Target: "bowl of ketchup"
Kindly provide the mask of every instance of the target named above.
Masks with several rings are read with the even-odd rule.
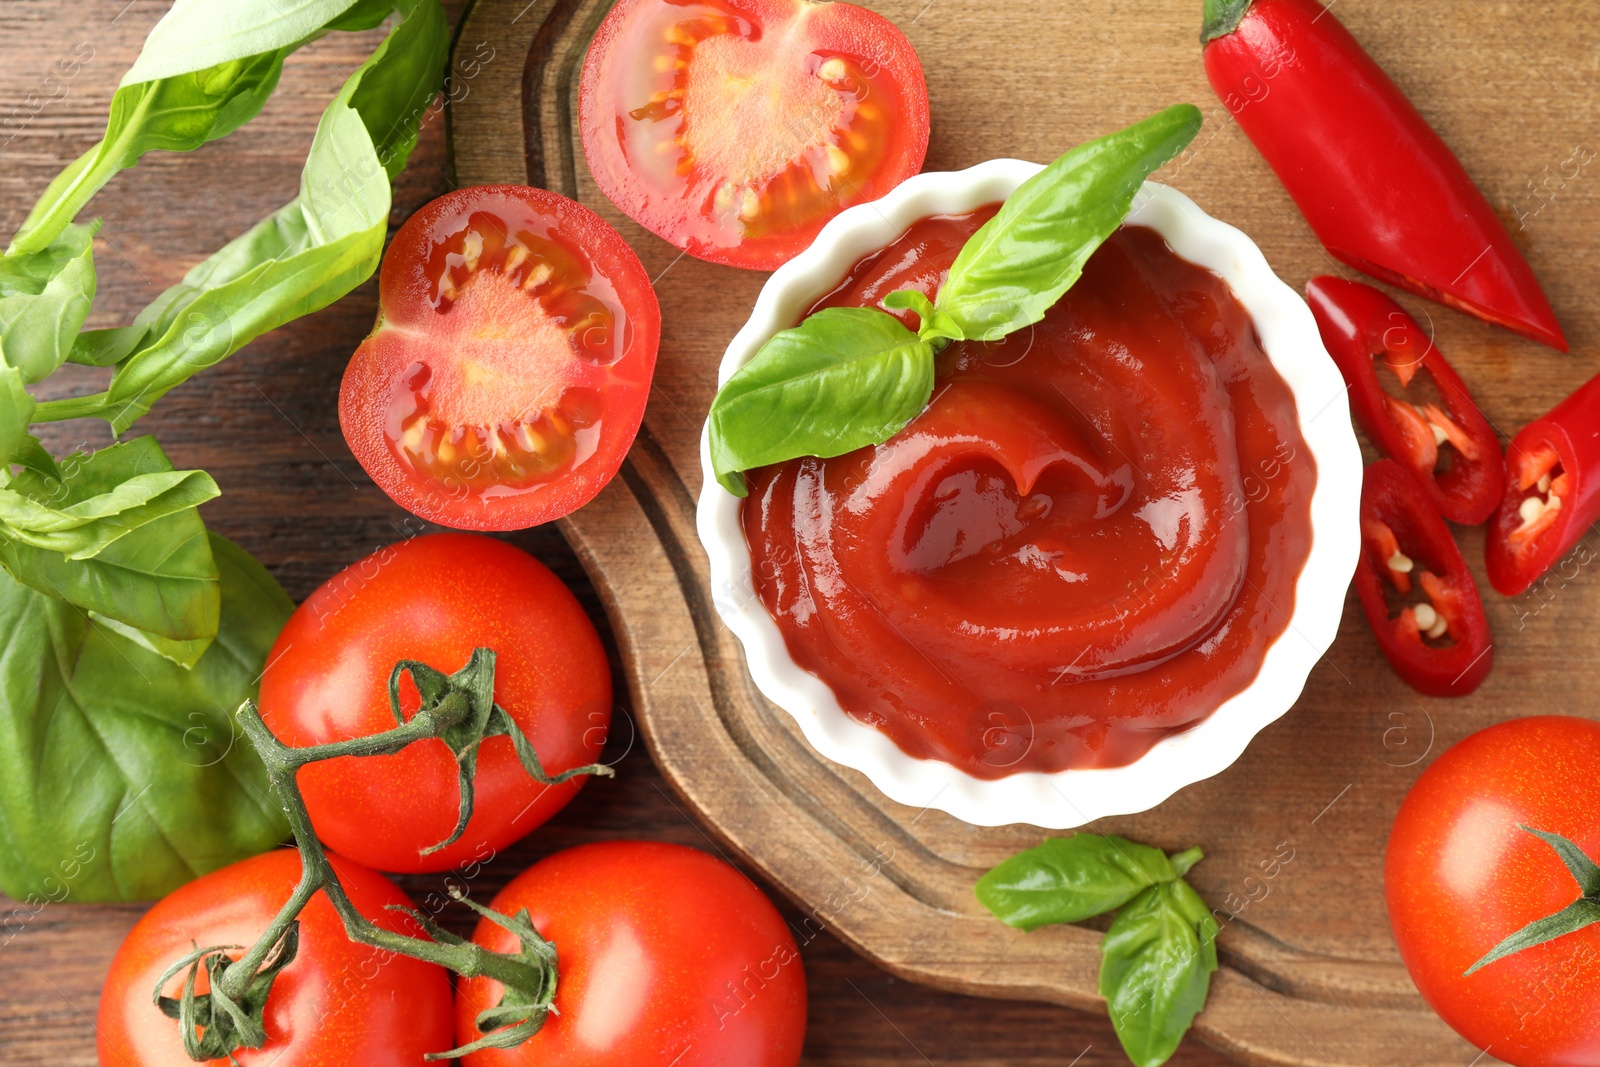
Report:
[[[1079,280],[1038,324],[995,343],[957,342],[940,352],[930,405],[890,441],[831,459],[803,458],[748,473],[744,500],[718,486],[703,437],[698,529],[710,561],[714,606],[742,643],[756,687],[793,718],[820,755],[862,772],[890,799],[916,809],[936,808],[975,825],[1026,823],[1057,830],[1147,809],[1233,764],[1257,732],[1286,713],[1335,635],[1359,552],[1358,507],[1362,468],[1341,378],[1302,299],[1276,276],[1255,244],[1171,188],[1147,181],[1123,226],[1094,253]],[[720,366],[723,382],[774,334],[824,306],[875,306],[894,289],[916,288],[932,299],[964,242],[1039,165],[996,159],[961,172],[919,174],[880,200],[840,213],[809,249],[771,276]]]

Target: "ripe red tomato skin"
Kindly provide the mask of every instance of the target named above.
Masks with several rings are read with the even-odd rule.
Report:
[[[579,120],[585,159],[601,192],[635,222],[697,258],[718,264],[753,270],[774,270],[806,248],[832,215],[796,230],[724,246],[681,240],[667,231],[675,221],[662,206],[676,199],[649,187],[610,146],[622,119],[605,100],[599,61],[620,41],[629,21],[642,9],[663,0],[622,0],[613,7],[591,41],[580,81]],[[871,10],[852,3],[817,4],[811,0],[741,0],[734,4],[703,5],[733,10],[763,26],[793,16],[797,8],[815,14],[822,11],[836,23],[826,38],[810,43],[859,53],[873,70],[889,71],[904,98],[904,109],[895,115],[891,161],[875,176],[876,188],[860,203],[877,199],[923,168],[930,136],[928,95],[922,64],[914,48],[894,23]],[[649,61],[632,56],[619,58],[620,63]]]
[[[641,426],[660,342],[661,312],[650,278],[631,247],[598,215],[580,203],[546,190],[516,184],[459,188],[427,204],[403,224],[386,250],[380,270],[380,313],[373,331],[353,355],[341,381],[338,418],[348,447],[368,475],[396,503],[429,522],[461,530],[504,531],[523,529],[561,518],[590,501],[613,478]],[[415,343],[396,341],[395,323],[426,331],[424,310],[431,305],[428,254],[436,226],[508,203],[551,224],[563,245],[579,247],[614,287],[627,317],[628,353],[611,368],[603,393],[607,399],[605,429],[594,452],[581,465],[538,487],[484,501],[460,483],[444,484],[410,469],[397,458],[385,432],[390,387],[408,365]]]
[[[538,863],[507,885],[490,906],[508,915],[527,907],[536,929],[557,945],[558,963],[557,1009],[539,1033],[518,1048],[477,1052],[464,1059],[465,1067],[612,1067],[794,1067],[799,1059],[806,1023],[806,989],[802,963],[789,930],[769,900],[734,868],[698,850],[665,843],[616,841],[570,848]],[[478,1037],[475,1015],[500,1000],[501,986],[481,977],[457,983],[457,1037],[462,1044]],[[479,923],[474,940],[496,951],[514,948],[514,937],[486,920]]]
[[[449,978],[444,968],[350,942],[332,905],[319,893],[302,913],[299,948],[295,960],[278,977],[269,996],[265,1018],[269,1041],[265,1048],[235,1053],[243,1067],[425,1067],[424,1054],[451,1048]],[[190,882],[156,904],[132,930],[114,958],[101,998],[97,1028],[100,1067],[170,1067],[191,1062],[183,1052],[178,1022],[163,1015],[150,999],[159,974],[198,945],[250,944],[265,930],[298,881],[302,868],[297,852],[283,849],[244,860]],[[381,927],[419,937],[422,933],[413,921],[384,907],[390,904],[412,906],[412,901],[386,878],[339,856],[329,856],[357,910]],[[178,995],[182,975],[168,983],[167,995]]]
[[[1600,722],[1565,716],[1541,716],[1508,721],[1471,735],[1440,756],[1414,785],[1397,816],[1385,857],[1385,888],[1391,924],[1406,967],[1429,1005],[1468,1040],[1515,1067],[1589,1067],[1600,1062],[1600,924],[1502,959],[1464,978],[1461,973],[1507,935],[1574,902],[1580,891],[1552,848],[1516,827],[1520,823],[1569,838],[1591,857],[1600,856],[1600,819],[1594,783],[1600,780]]]
[[[379,550],[328,581],[295,610],[270,653],[259,693],[263,719],[281,741],[298,746],[346,739],[394,727],[387,694],[387,680],[397,660],[416,659],[449,674],[463,666],[476,646],[497,651],[496,698],[521,727],[551,775],[598,759],[608,733],[612,692],[609,665],[597,632],[571,592],[539,561],[509,544],[479,535],[448,533],[417,537]],[[307,766],[298,773],[299,785],[318,835],[330,848],[376,869],[406,872],[439,871],[485,860],[547,820],[571,800],[588,776],[553,787],[540,786],[525,773],[508,738],[488,738],[479,750],[473,815],[461,840],[424,858],[418,851],[446,839],[457,821],[457,765],[442,741],[420,742],[393,756],[346,757]],[[407,678],[401,690],[408,714],[416,708],[415,689]]]

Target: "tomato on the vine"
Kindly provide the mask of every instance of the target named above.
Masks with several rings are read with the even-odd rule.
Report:
[[[519,185],[464,188],[437,199],[412,216],[397,233],[381,264],[379,322],[349,362],[341,386],[338,415],[347,442],[362,467],[392,499],[424,519],[460,529],[517,530],[562,517],[590,500],[614,475],[639,429],[659,348],[660,312],[648,275],[624,240],[591,210],[554,193]]]
[[[260,710],[267,725],[283,743],[300,747],[374,734],[396,726],[387,691],[391,673],[401,660],[419,661],[447,674],[464,667],[476,647],[496,652],[494,698],[520,727],[550,776],[597,760],[610,723],[612,687],[608,661],[596,630],[571,592],[544,565],[514,546],[477,534],[435,534],[390,545],[334,576],[297,608],[275,643],[260,685]],[[479,746],[473,814],[461,839],[434,853],[421,851],[449,838],[458,817],[458,764],[442,740],[420,741],[393,755],[341,757],[301,768],[298,782],[317,834],[331,849],[379,870],[410,872],[442,870],[482,861],[543,823],[569,802],[587,778],[547,787],[529,778],[507,737],[489,737]],[[409,719],[421,702],[414,683],[407,675],[401,679],[401,707]]]
[[[266,1001],[264,1020],[268,1041],[262,1049],[239,1049],[234,1056],[243,1067],[347,1067],[352,1064],[382,1064],[386,1067],[426,1067],[425,1055],[452,1048],[451,993],[448,972],[441,967],[350,941],[332,904],[319,891],[300,915],[298,948],[293,961],[276,976]],[[250,945],[271,925],[279,909],[289,900],[301,875],[301,857],[292,850],[278,850],[235,863],[189,883],[158,902],[134,927],[115,955],[101,996],[97,1028],[100,1067],[172,1067],[190,1062],[183,1047],[179,1022],[158,1011],[151,998],[161,975],[197,947]],[[380,927],[411,936],[424,936],[418,923],[390,906],[414,907],[408,896],[384,877],[340,856],[328,857],[357,911]],[[184,978],[181,972],[162,987],[165,996],[178,997]]]
[[[1591,872],[1600,850],[1600,722],[1565,716],[1540,716],[1507,721],[1473,734],[1442,754],[1411,788],[1396,818],[1385,858],[1385,888],[1390,919],[1404,963],[1425,1000],[1460,1034],[1502,1061],[1522,1067],[1591,1067],[1600,1062],[1600,922],[1580,927],[1473,968],[1512,934],[1574,905],[1581,895],[1600,896],[1600,872]],[[1583,857],[1569,857],[1595,884],[1586,894],[1555,844],[1529,830],[1566,839]],[[1600,899],[1587,909],[1600,917]]]
[[[928,96],[920,60],[905,37],[888,19],[851,3],[804,0],[620,0],[602,23],[589,48],[582,73],[579,106],[584,153],[600,190],[628,216],[688,253],[713,262],[755,269],[773,269],[804,249],[826,222],[846,207],[880,197],[922,168],[929,136]]]
[[[512,881],[491,903],[494,910],[511,917],[526,908],[536,930],[555,945],[557,956],[556,1008],[536,1035],[512,1049],[478,1051],[465,1057],[466,1067],[612,1067],[794,1067],[804,1040],[807,1000],[804,973],[795,942],[777,910],[743,874],[712,856],[683,846],[644,842],[607,842],[569,849],[543,860]],[[499,1002],[503,987],[488,978],[465,978],[457,984],[457,1038],[463,1045],[480,1037],[475,1017]],[[487,919],[480,921],[473,940],[492,951],[518,949],[516,936]]]

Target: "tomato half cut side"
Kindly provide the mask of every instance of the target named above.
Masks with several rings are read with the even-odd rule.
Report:
[[[587,53],[580,86],[580,125],[585,155],[601,191],[636,222],[700,259],[751,269],[775,269],[807,246],[826,222],[848,206],[878,198],[923,167],[929,135],[928,97],[921,63],[906,37],[888,19],[851,3],[789,0],[620,0],[602,23]]]
[[[391,498],[421,518],[457,529],[514,530],[561,518],[590,500],[614,476],[642,421],[659,344],[660,312],[648,277],[634,252],[599,216],[565,197],[530,187],[503,185],[461,189],[431,202],[400,228],[381,265],[379,321],[347,366],[340,392],[339,419],[347,442],[364,469]]]

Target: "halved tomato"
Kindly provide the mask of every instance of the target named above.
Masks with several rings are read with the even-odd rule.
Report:
[[[846,207],[882,196],[922,167],[929,137],[928,100],[921,62],[905,36],[886,18],[850,3],[807,0],[620,0],[600,27],[588,51],[580,86],[580,123],[585,155],[601,191],[634,220],[695,257],[733,266],[772,270],[804,249],[827,221]]]
[[[562,517],[590,500],[614,476],[642,421],[657,354],[661,315],[650,281],[636,255],[615,231],[589,209],[547,190],[501,184],[457,190],[428,204],[401,227],[382,261],[379,321],[348,364],[341,387],[339,413],[345,438],[362,467],[392,499],[427,521],[476,531],[519,529]]]

